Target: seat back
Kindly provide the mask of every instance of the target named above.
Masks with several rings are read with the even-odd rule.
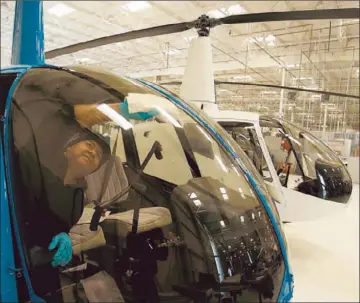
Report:
[[[127,177],[124,170],[123,165],[119,157],[115,156],[115,159],[111,170],[108,184],[101,201],[97,201],[99,202],[106,201],[111,199],[122,192],[129,184]],[[104,181],[107,164],[107,161],[100,169],[91,174],[86,177],[87,186],[86,195],[86,199],[88,203],[98,200],[101,190],[102,185]],[[126,200],[129,194],[125,194],[125,195],[118,199],[121,201]]]

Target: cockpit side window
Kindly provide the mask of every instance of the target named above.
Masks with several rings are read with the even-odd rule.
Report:
[[[271,157],[273,163],[279,177],[282,185],[289,188],[294,188],[301,182],[303,182],[303,176],[302,169],[297,161],[297,156],[295,152],[293,138],[287,134],[283,127],[276,121],[260,120],[260,125],[263,136]]]
[[[240,122],[227,122],[223,121],[218,123],[226,130],[245,152],[261,175],[266,181],[272,182],[272,178],[262,151],[256,132],[254,125],[252,123]]]

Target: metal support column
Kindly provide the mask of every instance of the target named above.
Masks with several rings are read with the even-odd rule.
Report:
[[[353,55],[352,62],[349,73],[348,79],[347,81],[346,94],[348,94],[350,85],[352,72],[354,65],[355,51],[355,47],[353,50]],[[346,124],[347,114],[347,100],[348,98],[346,96],[344,105],[343,122],[343,132],[346,132],[346,128],[347,122]]]
[[[284,89],[281,89],[280,101],[279,110],[279,114],[280,118],[283,118],[284,114],[283,110],[284,102]],[[282,84],[280,85],[285,86],[286,70],[284,67],[282,70]]]
[[[305,107],[306,101],[304,97],[303,100],[303,106],[302,115],[302,119],[301,126],[304,127],[304,123],[305,111]]]
[[[324,107],[324,115],[323,126],[322,139],[325,140],[325,136],[326,130],[327,124],[326,126],[327,122],[328,106],[328,104],[325,104]]]

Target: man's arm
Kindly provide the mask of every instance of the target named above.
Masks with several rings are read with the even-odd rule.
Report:
[[[102,124],[110,121],[109,117],[108,117],[100,111],[97,108],[98,104],[90,104],[92,105],[84,104],[80,104],[78,105],[74,105],[74,112],[75,118],[80,125],[84,127],[90,127],[96,124]],[[112,104],[108,104],[108,106],[117,112],[120,113],[120,103],[116,103]]]
[[[96,124],[102,124],[110,121],[109,117],[97,109],[98,104],[86,105],[80,104],[82,105],[74,105],[74,112],[75,118],[80,125],[84,127],[90,127]],[[147,112],[143,112],[129,113],[128,105],[129,104],[125,101],[121,103],[117,103],[107,104],[110,108],[122,115],[125,119],[130,120],[128,119],[140,120],[144,121],[154,117],[158,115],[158,111],[154,110]]]

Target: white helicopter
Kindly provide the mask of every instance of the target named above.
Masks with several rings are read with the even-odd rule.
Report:
[[[215,90],[214,83],[237,84],[230,82],[214,82],[212,67],[212,49],[209,36],[202,36],[192,40],[189,51],[188,60],[180,90],[180,96],[187,101],[191,102],[203,110],[223,127],[248,155],[258,171],[262,175],[270,193],[277,204],[283,222],[306,221],[335,214],[348,206],[352,190],[352,183],[351,178],[344,164],[336,154],[323,142],[304,130],[291,123],[275,117],[261,115],[257,113],[238,111],[219,110],[215,102]]]

